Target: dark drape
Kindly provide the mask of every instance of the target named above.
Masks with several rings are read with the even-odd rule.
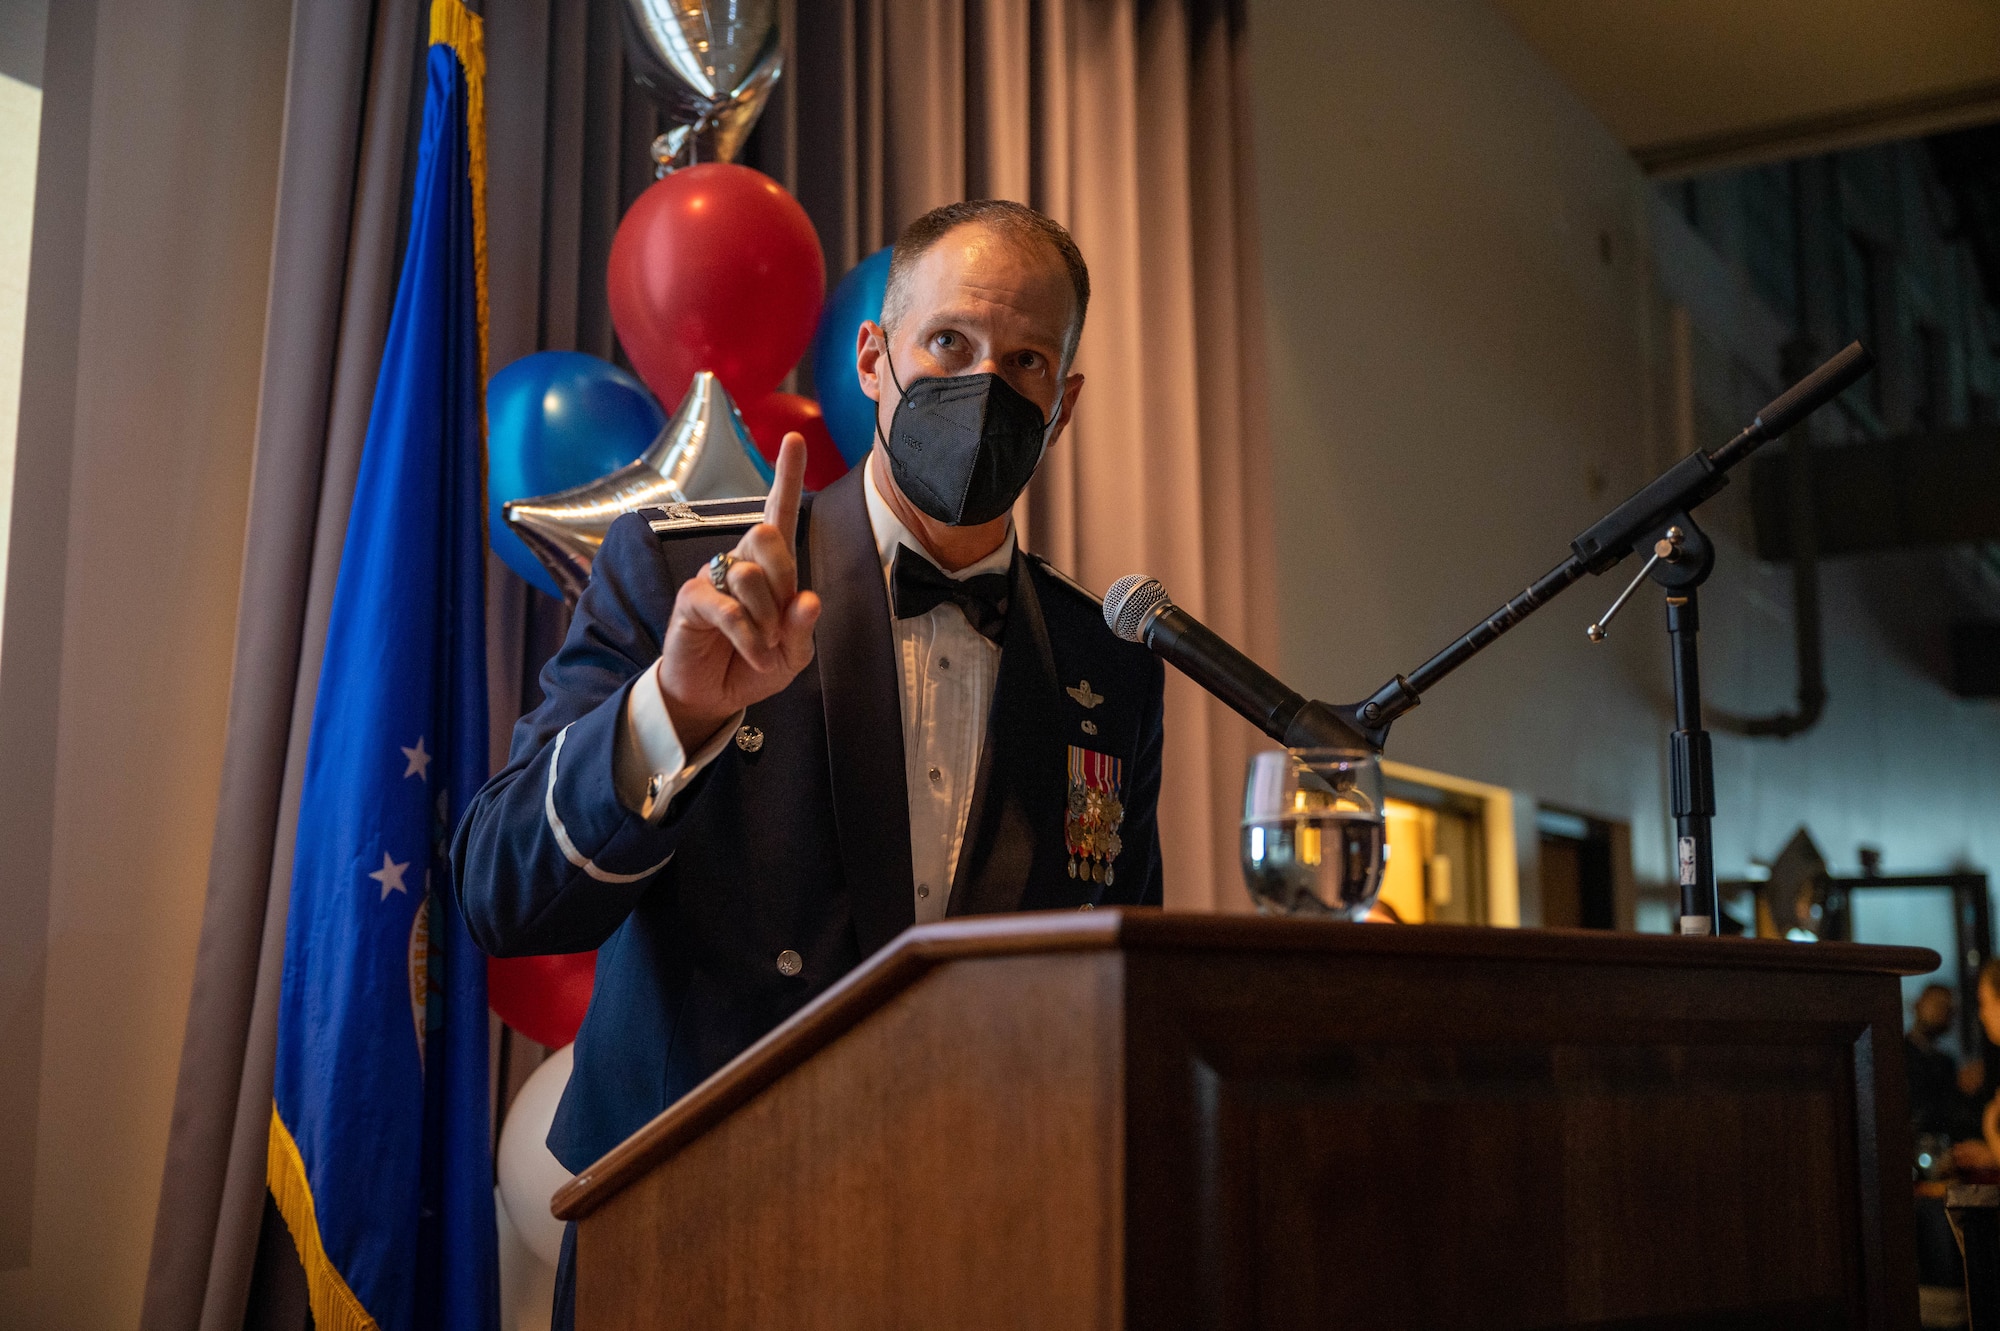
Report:
[[[1023,198],[1068,224],[1092,265],[1095,295],[1078,365],[1089,381],[1079,417],[1019,510],[1029,543],[1095,587],[1141,569],[1161,577],[1190,610],[1268,659],[1274,638],[1245,58],[1240,11],[1233,0],[805,0],[784,5],[789,68],[742,159],[791,187],[817,225],[833,279],[929,207],[968,196]],[[265,1208],[264,1163],[292,832],[327,611],[391,300],[421,88],[425,0],[296,0],[262,387],[225,766],[204,921],[142,1323],[150,1331],[302,1325],[303,1284],[288,1281],[289,1240]],[[602,276],[618,217],[650,180],[655,113],[625,77],[617,0],[487,0],[491,366],[542,348],[574,349],[617,360]],[[1239,904],[1232,816],[1249,735],[1234,718],[1176,679],[1169,696],[1169,768],[1163,796],[1171,903],[1204,908]],[[489,559],[489,663],[496,756],[515,717],[536,701],[535,673],[563,631],[563,611]]]
[[[618,0],[490,0],[486,8],[488,69],[490,364],[495,370],[539,349],[573,350],[620,361],[603,278],[618,218],[653,178],[648,148],[658,129],[656,112],[625,75]],[[566,627],[564,607],[532,590],[496,559],[490,559],[488,612],[494,761],[503,761],[513,720],[540,701],[535,678]]]

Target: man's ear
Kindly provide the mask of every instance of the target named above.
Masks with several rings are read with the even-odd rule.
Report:
[[[880,324],[871,320],[864,320],[857,329],[856,366],[858,379],[863,392],[878,403],[881,399],[881,360],[887,336]]]
[[[1084,376],[1080,374],[1071,374],[1066,379],[1055,432],[1050,441],[1051,445],[1062,436],[1072,418],[1076,405],[1084,384]]]

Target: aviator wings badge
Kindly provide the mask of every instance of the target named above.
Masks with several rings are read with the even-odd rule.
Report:
[[[1066,688],[1067,694],[1086,710],[1093,709],[1105,700],[1103,696],[1093,692],[1087,679],[1082,679],[1077,686]]]

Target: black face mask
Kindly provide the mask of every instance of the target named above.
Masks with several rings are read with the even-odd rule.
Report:
[[[891,361],[888,368],[902,395],[884,443],[897,486],[916,507],[934,520],[954,526],[975,526],[992,521],[1008,511],[1029,482],[1041,459],[1053,417],[1046,422],[1038,408],[995,373],[924,378],[903,389]]]

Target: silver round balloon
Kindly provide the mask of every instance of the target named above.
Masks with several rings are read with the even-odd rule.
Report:
[[[574,602],[588,581],[592,563],[612,522],[626,512],[702,500],[762,497],[770,486],[752,457],[757,447],[731,398],[710,371],[699,372],[672,418],[643,456],[595,481],[549,495],[506,502],[503,515],[521,540],[547,567],[568,601]]]
[[[674,126],[657,138],[652,149],[660,174],[695,161],[732,161],[748,137],[783,69],[776,0],[626,0],[623,11],[630,71]]]

